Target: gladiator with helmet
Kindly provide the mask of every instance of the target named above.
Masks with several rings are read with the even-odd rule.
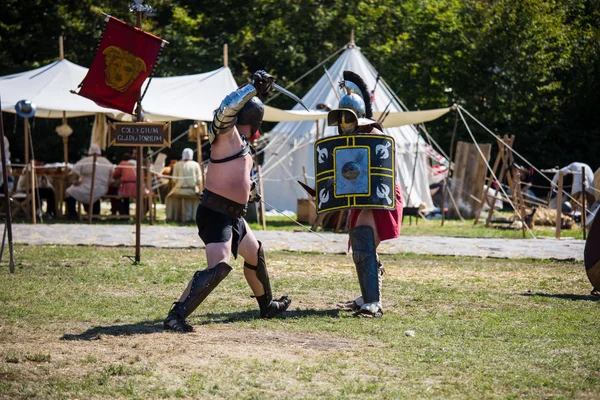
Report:
[[[344,71],[340,87],[344,93],[339,102],[338,108],[330,111],[327,117],[329,126],[337,126],[339,136],[325,138],[315,143],[315,150],[324,153],[324,149],[329,146],[328,154],[336,153],[328,167],[326,159],[316,160],[317,189],[316,194],[322,210],[350,208],[349,223],[349,241],[360,287],[361,296],[341,304],[342,307],[353,311],[356,317],[377,318],[383,316],[382,299],[382,278],[384,270],[377,254],[377,249],[381,241],[399,237],[401,225],[403,201],[401,190],[395,179],[395,146],[393,138],[384,134],[382,126],[372,118],[371,94],[362,78],[352,71]],[[342,142],[343,146],[338,146],[335,142]]]
[[[260,318],[271,318],[287,309],[292,301],[286,296],[274,300],[262,245],[255,237],[244,218],[248,203],[260,201],[260,195],[250,177],[253,161],[250,142],[257,138],[264,113],[263,101],[268,97],[275,84],[272,75],[260,70],[253,74],[252,82],[243,86],[226,96],[215,113],[209,132],[211,151],[202,199],[197,209],[196,220],[199,235],[205,245],[208,268],[196,272],[178,301],[174,302],[164,322],[164,329],[183,333],[194,331],[193,327],[186,320],[190,315],[233,269],[230,263],[230,253],[236,258],[239,253],[244,259],[244,276],[257,300]]]

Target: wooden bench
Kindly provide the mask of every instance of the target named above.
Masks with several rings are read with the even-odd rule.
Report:
[[[404,221],[404,217],[407,216],[409,217],[409,225],[413,224],[412,223],[412,219],[413,215],[415,217],[416,225],[418,225],[418,218],[421,217],[422,219],[422,215],[420,212],[420,208],[418,207],[404,207],[403,209],[402,218],[402,222]]]

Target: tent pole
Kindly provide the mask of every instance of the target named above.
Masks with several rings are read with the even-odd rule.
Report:
[[[223,57],[224,67],[228,68],[228,44],[224,44],[223,47]]]
[[[88,210],[88,223],[91,224],[92,222],[93,208],[94,190],[96,174],[97,155],[95,152],[93,155],[92,173],[91,180],[91,186],[89,199]]]
[[[441,226],[444,226],[445,220],[445,205],[447,197],[447,193],[448,179],[452,171],[452,162],[454,142],[456,134],[458,122],[458,111],[456,111],[455,117],[455,121],[451,139],[449,155],[449,163],[448,172],[444,180],[444,184],[442,200],[442,213]]]
[[[63,39],[63,35],[59,36],[59,59],[62,60],[64,59],[64,50]]]

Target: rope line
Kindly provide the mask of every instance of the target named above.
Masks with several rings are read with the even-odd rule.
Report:
[[[458,112],[471,138],[475,144],[478,152],[486,165],[487,169],[489,170],[495,181],[500,182],[483,154],[477,141],[476,140],[461,111],[462,107],[459,106]],[[516,209],[514,204],[502,186],[499,187],[505,197],[507,198],[508,202],[516,213],[518,217],[527,229],[533,238],[537,238],[527,224],[525,223],[524,219]]]

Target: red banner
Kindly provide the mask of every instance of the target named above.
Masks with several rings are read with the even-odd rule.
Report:
[[[140,97],[142,84],[152,71],[159,54],[163,40],[115,18],[110,17],[97,52],[85,78],[82,83],[78,94],[92,100],[102,107],[112,108],[133,114],[135,105]]]

